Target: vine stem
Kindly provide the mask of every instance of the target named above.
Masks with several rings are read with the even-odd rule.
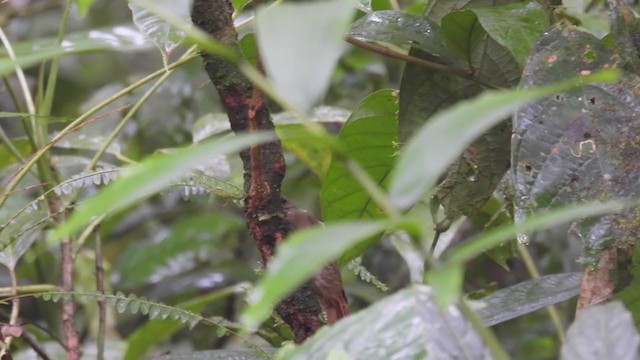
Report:
[[[470,321],[474,328],[483,339],[491,351],[495,360],[510,360],[510,356],[506,352],[492,331],[488,328],[485,325],[478,316],[462,298],[459,302],[458,307],[467,320]]]
[[[449,66],[429,61],[413,56],[401,53],[386,47],[359,40],[353,37],[349,36],[346,39],[347,42],[357,47],[377,53],[384,56],[400,60],[432,70],[460,77],[477,83],[491,89],[502,89],[500,87],[475,76],[472,71],[454,68]]]

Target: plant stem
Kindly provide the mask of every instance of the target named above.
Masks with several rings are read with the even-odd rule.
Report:
[[[96,227],[93,231],[95,238],[95,260],[96,282],[96,290],[101,293],[105,294],[104,279],[104,269],[102,257],[102,247],[101,236],[99,227]],[[98,313],[99,317],[98,322],[97,347],[97,360],[104,360],[105,332],[106,334],[106,302],[103,300],[98,300]]]
[[[14,326],[18,324],[18,320],[20,307],[20,299],[16,297],[11,300],[12,306],[10,318],[9,322],[9,326]],[[17,295],[17,280],[15,272],[15,264],[9,268],[9,272],[11,283],[11,292],[13,296]],[[0,351],[0,358],[4,358],[10,354],[10,349],[13,337],[9,336],[4,339],[4,347]]]
[[[540,274],[530,254],[525,245],[519,244],[518,243],[517,248],[518,252],[523,261],[528,272],[532,279],[536,279],[540,277]],[[563,326],[557,309],[555,305],[551,305],[545,308],[550,318],[557,333],[558,337],[563,344],[565,340],[565,334]]]

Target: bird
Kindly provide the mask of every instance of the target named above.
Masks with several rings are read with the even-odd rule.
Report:
[[[311,281],[311,288],[317,297],[326,315],[327,323],[331,325],[350,314],[347,297],[344,291],[340,270],[337,263],[333,261],[323,267],[319,272],[315,274]],[[300,209],[285,198],[283,198],[283,208],[286,213],[287,219],[291,227],[292,232],[322,224],[319,220],[304,210]]]

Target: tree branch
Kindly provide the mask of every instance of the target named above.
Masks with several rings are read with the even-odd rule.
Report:
[[[249,230],[256,243],[265,264],[271,259],[278,243],[290,233],[291,227],[286,220],[282,207],[281,186],[286,167],[280,142],[276,141],[254,146],[240,153],[244,168],[245,206],[244,213]],[[217,90],[229,119],[232,130],[236,133],[250,132],[273,131],[274,127],[263,95],[237,68],[234,64],[216,56],[203,53],[202,56],[206,71]],[[321,306],[307,283],[280,303],[276,309],[281,318],[292,328],[296,342],[301,342],[310,336],[323,324]],[[194,0],[191,16],[194,24],[240,54],[236,31],[232,21],[233,6],[229,0]]]

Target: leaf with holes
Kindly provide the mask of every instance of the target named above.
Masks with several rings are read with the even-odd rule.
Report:
[[[515,133],[512,142],[512,171],[515,184],[515,221],[523,221],[531,211],[548,209],[556,206],[616,198],[638,198],[640,193],[640,144],[638,137],[640,126],[637,115],[640,110],[640,77],[627,72],[624,78],[613,84],[589,84],[572,91],[560,93],[529,104],[518,111],[514,118]],[[592,35],[570,27],[565,26],[551,31],[541,39],[524,72],[521,87],[525,88],[541,86],[572,76],[589,73],[606,68],[614,68],[620,64],[619,57]],[[621,213],[579,221],[571,229],[584,242],[582,263],[594,265],[603,249],[613,242],[621,246],[632,244],[640,233],[637,209],[630,209]]]

